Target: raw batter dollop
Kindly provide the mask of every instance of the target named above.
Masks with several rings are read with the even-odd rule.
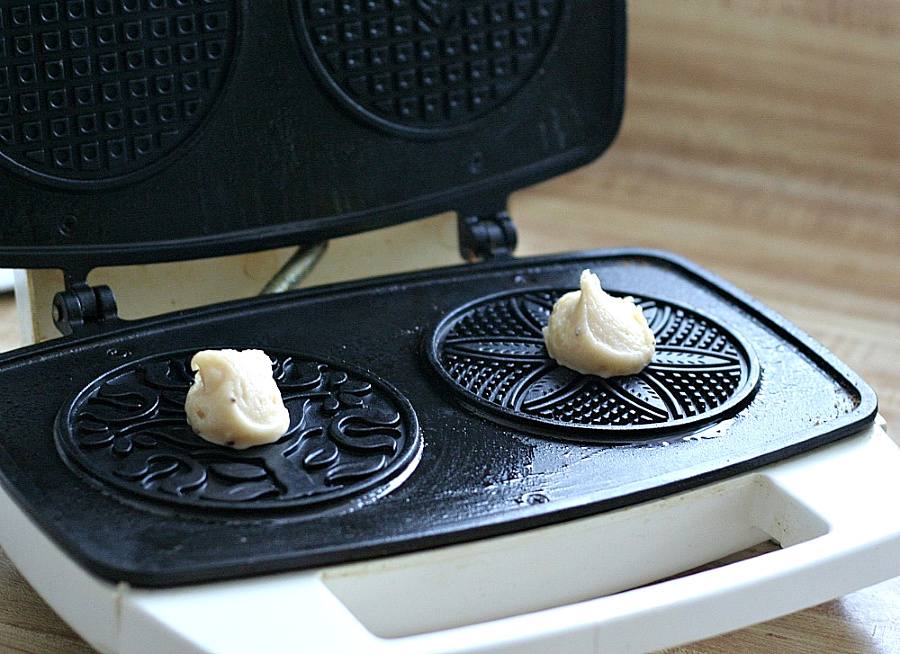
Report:
[[[551,357],[561,365],[582,373],[597,375],[604,378],[638,373],[649,363],[655,350],[655,339],[640,308],[631,297],[619,298],[608,295],[602,288],[598,276],[585,269],[580,276],[580,290],[566,293],[554,305],[547,326],[543,331],[546,346]]]
[[[197,435],[210,442],[239,449],[274,442],[286,433],[290,423],[290,417],[273,377],[271,359],[261,350],[242,350],[224,349],[199,351],[191,360],[191,368],[196,374],[187,395],[185,406],[188,422]]]

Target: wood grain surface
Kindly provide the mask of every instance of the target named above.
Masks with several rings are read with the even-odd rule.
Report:
[[[851,366],[876,389],[892,438],[900,436],[900,0],[631,0],[630,5],[630,56],[626,118],[619,139],[607,154],[591,166],[513,195],[510,209],[520,228],[520,255],[625,245],[667,249],[688,257],[748,291],[806,330]],[[669,651],[676,654],[757,653],[900,653],[900,580],[895,579],[787,617]],[[68,629],[0,553],[0,652],[75,653],[92,651]],[[0,297],[0,347],[7,349],[18,343],[14,300]]]

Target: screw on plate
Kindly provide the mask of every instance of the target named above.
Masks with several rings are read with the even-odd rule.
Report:
[[[477,175],[482,173],[484,169],[484,158],[482,153],[479,151],[474,153],[470,161],[469,166],[469,172],[474,175]]]
[[[548,503],[551,500],[548,496],[540,492],[531,492],[525,494],[520,498],[520,502],[523,504],[531,505]]]
[[[77,227],[78,221],[75,215],[69,214],[60,219],[58,223],[58,230],[61,235],[66,236],[71,236]]]

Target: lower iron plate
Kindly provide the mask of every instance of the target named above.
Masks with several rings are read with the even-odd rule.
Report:
[[[770,310],[689,262],[662,253],[630,250],[593,252],[456,267],[224,304],[119,326],[96,336],[66,339],[9,353],[0,360],[0,480],[29,516],[74,558],[101,577],[146,586],[169,586],[378,557],[503,534],[594,514],[659,497],[742,472],[838,439],[872,422],[877,408],[873,391],[831,354]],[[740,382],[698,421],[683,419],[684,401],[660,404],[643,393],[629,392],[647,405],[674,409],[661,428],[642,430],[616,422],[599,439],[546,420],[539,428],[507,408],[482,406],[448,379],[433,355],[459,312],[497,298],[574,289],[584,268],[596,271],[605,287],[681,311],[733,339],[723,351],[738,363]],[[115,464],[101,475],[66,435],[89,439],[105,465],[164,440],[181,448],[191,435],[163,421],[146,429],[121,416],[101,428],[78,411],[102,412],[119,384],[159,364],[169,372],[149,374],[167,392],[173,361],[183,361],[186,352],[221,346],[264,349],[284,366],[288,359],[320,372],[315,380],[299,375],[305,404],[294,408],[295,435],[308,434],[276,456],[211,461],[212,468],[189,483],[166,483],[186,469],[142,457],[151,474],[131,489]],[[400,453],[381,467],[385,475],[361,481],[353,472],[361,448],[350,445],[345,474],[335,473],[312,502],[295,483],[286,505],[272,500],[285,486],[262,487],[267,470],[283,460],[311,461],[310,471],[326,480],[328,455],[332,418],[375,390],[379,416],[390,409],[400,417],[376,429],[374,450]],[[245,500],[238,508],[222,501],[230,490]],[[624,381],[617,388],[639,388]],[[166,411],[180,411],[176,400]],[[316,417],[304,423],[307,409]]]
[[[661,439],[691,431],[732,416],[749,401],[759,382],[759,364],[751,346],[727,327],[691,309],[660,299],[632,298],[641,309],[655,338],[656,348],[650,364],[636,374],[605,379],[579,373],[557,364],[548,354],[542,335],[555,301],[570,289],[545,289],[503,293],[478,300],[453,312],[437,327],[426,352],[433,366],[471,409],[503,424],[549,437],[596,443],[645,443],[654,437]]]

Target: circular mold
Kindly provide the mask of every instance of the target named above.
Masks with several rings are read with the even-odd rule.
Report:
[[[496,422],[552,438],[605,443],[632,443],[695,429],[735,413],[749,400],[759,381],[759,365],[755,355],[745,340],[699,311],[657,299],[636,296],[658,344],[651,363],[638,374],[606,379],[573,371],[557,364],[547,353],[542,332],[556,299],[567,291],[555,289],[505,293],[488,297],[456,309],[437,326],[428,345],[427,355],[434,368],[469,409]]]
[[[212,444],[195,435],[187,423],[184,409],[185,397],[194,377],[188,365],[196,349],[137,361],[110,372],[95,380],[58,413],[56,425],[57,446],[66,462],[102,484],[158,502],[182,506],[234,510],[286,509],[316,507],[371,491],[383,494],[403,481],[418,461],[422,445],[417,419],[410,403],[389,384],[367,373],[341,364],[320,361],[288,353],[269,353],[274,365],[274,375],[292,419],[288,432],[276,442],[238,450]]]
[[[524,86],[542,64],[553,39],[564,4],[564,0],[516,0],[500,2],[485,0],[294,0],[294,20],[300,37],[311,57],[318,76],[348,110],[384,126],[431,133],[459,128],[500,106]]]
[[[238,32],[238,0],[23,0],[0,4],[0,161],[19,171],[54,183],[99,186],[152,167],[178,148],[200,127],[222,88],[230,68]]]

